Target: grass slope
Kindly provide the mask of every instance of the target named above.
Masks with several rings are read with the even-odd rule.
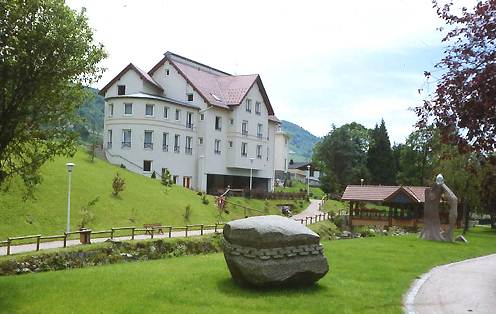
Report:
[[[175,185],[166,192],[159,181],[125,170],[98,159],[92,164],[85,153],[79,152],[72,158],[59,157],[42,167],[43,181],[37,188],[34,199],[23,200],[24,191],[19,181],[14,182],[8,191],[0,191],[0,240],[10,236],[37,234],[49,235],[59,234],[65,230],[67,211],[67,174],[65,163],[72,160],[76,165],[72,177],[71,206],[71,230],[77,229],[81,221],[81,208],[97,196],[99,200],[91,210],[94,215],[94,221],[88,226],[94,230],[100,230],[121,226],[141,226],[146,223],[161,223],[165,225],[181,226],[186,224],[209,223],[242,218],[244,213],[242,209],[232,209],[229,214],[224,214],[220,218],[213,197],[208,196],[209,204],[205,206],[196,192]],[[112,179],[117,172],[126,180],[125,190],[117,197],[112,196]],[[262,200],[243,200],[243,205],[261,210],[265,208]],[[269,201],[269,213],[280,213],[276,206],[281,201]],[[183,216],[187,205],[192,206],[190,220],[186,222]]]
[[[402,313],[402,296],[414,279],[434,266],[496,252],[496,233],[487,229],[480,229],[468,233],[469,244],[423,241],[414,236],[365,238],[350,240],[324,242],[325,252],[331,268],[330,272],[315,287],[298,289],[253,290],[240,288],[232,282],[222,254],[183,257],[137,263],[113,265],[74,270],[6,277],[0,278],[0,308],[9,313],[98,313],[176,312],[191,313],[391,313]]]

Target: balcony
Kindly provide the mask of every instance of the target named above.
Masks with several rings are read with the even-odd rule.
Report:
[[[166,144],[162,146],[162,150],[165,152],[168,152],[168,144],[167,146]]]
[[[244,136],[248,136],[248,131],[246,130],[242,130],[242,135]]]
[[[188,123],[187,121],[186,126],[186,128],[193,129],[193,123]]]
[[[122,142],[121,144],[121,148],[131,148],[131,142]]]
[[[154,150],[153,149],[153,143],[144,143],[144,149]]]
[[[214,153],[218,155],[222,154],[221,153],[221,151],[219,150],[214,150]]]
[[[264,136],[260,133],[258,133],[257,136],[258,139],[262,139],[263,137]]]
[[[180,147],[178,146],[174,146],[174,152],[176,153],[180,153]]]
[[[110,149],[112,148],[112,142],[108,142],[107,144],[107,148]]]
[[[259,156],[257,153],[257,158],[260,159],[262,159],[262,155],[260,154]]]
[[[192,155],[192,148],[190,147],[185,147],[185,154],[190,155]]]

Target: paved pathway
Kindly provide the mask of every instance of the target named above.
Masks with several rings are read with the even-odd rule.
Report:
[[[291,218],[298,219],[303,219],[307,216],[314,216],[323,213],[319,211],[319,206],[320,200],[312,200],[308,207],[300,213]],[[11,254],[36,251],[36,244],[26,244],[22,245],[11,246]],[[47,242],[42,242],[40,246],[40,250],[48,249],[61,248],[63,247],[63,241],[51,241]],[[176,231],[171,233],[171,237],[185,237],[185,231]],[[67,240],[67,246],[73,246],[80,245],[79,239],[77,240]],[[109,238],[92,238],[91,243],[98,243],[105,242]],[[165,234],[154,235],[154,239],[167,238],[168,236],[167,229],[164,229]],[[200,230],[188,230],[188,236],[196,236],[200,235]],[[135,240],[139,240],[150,239],[150,235],[135,235]],[[130,236],[117,237],[119,236],[113,238],[120,241],[131,240]],[[7,247],[0,247],[0,256],[6,255]],[[214,233],[214,229],[204,229],[204,234]],[[221,231],[220,226],[218,231]]]
[[[294,220],[301,219],[305,219],[305,217],[315,217],[315,215],[325,214],[319,210],[319,205],[320,205],[322,201],[320,200],[311,200],[309,206],[304,210],[300,213],[292,216],[291,218],[296,219]]]
[[[407,313],[427,314],[456,313],[496,313],[496,254],[476,258],[433,268],[431,271],[423,275],[419,280],[415,281],[405,298],[405,308]]]

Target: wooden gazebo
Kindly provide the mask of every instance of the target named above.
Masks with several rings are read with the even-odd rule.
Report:
[[[423,204],[425,200],[425,189],[428,187],[416,186],[387,186],[357,185],[348,185],[341,199],[344,201],[349,201],[350,207],[349,222],[350,226],[375,225],[390,226],[415,227],[423,223]],[[383,209],[385,205],[388,209]]]

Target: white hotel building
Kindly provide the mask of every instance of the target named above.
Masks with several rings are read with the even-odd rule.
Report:
[[[154,171],[159,175],[167,168],[171,173],[176,183],[197,190],[215,194],[229,186],[233,188],[248,188],[251,170],[253,179],[253,189],[272,191],[274,183],[275,135],[279,125],[259,75],[232,75],[167,51],[164,56],[149,72],[144,72],[131,63],[99,92],[105,98],[104,141],[106,156],[111,163],[124,166],[130,170],[150,176]]]

